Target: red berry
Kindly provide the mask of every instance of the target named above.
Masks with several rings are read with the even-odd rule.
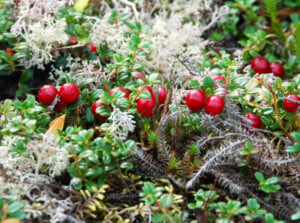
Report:
[[[97,108],[104,106],[105,106],[111,109],[109,106],[101,104],[100,101],[96,101],[92,106],[92,110],[91,108],[93,114],[95,118],[100,119],[107,119],[108,117],[101,116],[100,114],[96,113]]]
[[[64,101],[60,99],[56,102],[56,103],[53,110],[56,112],[61,112],[67,107],[67,103]]]
[[[270,71],[270,64],[268,60],[266,58],[262,57],[258,57],[254,58],[251,62],[251,69],[256,73],[262,74],[263,73],[269,73]]]
[[[225,104],[224,100],[221,96],[217,95],[213,95],[209,97],[208,98],[205,107],[205,112],[210,115],[215,116],[220,114],[223,110]]]
[[[90,46],[90,52],[97,52],[97,48],[98,47],[94,46],[94,44],[90,42],[86,44],[85,47]]]
[[[68,41],[70,41],[70,43],[75,44],[77,43],[77,39],[76,38],[72,38]]]
[[[254,128],[261,128],[262,124],[262,122],[260,118],[253,113],[247,113],[243,116],[252,124],[250,125]],[[245,124],[248,125],[250,124]]]
[[[150,92],[151,96],[149,99],[138,99],[137,102],[137,111],[143,116],[148,117],[152,116],[153,112],[153,110],[156,104],[156,100],[155,96],[151,87],[147,86],[143,88],[142,87],[141,91],[146,91]]]
[[[59,91],[59,95],[61,99],[67,103],[72,103],[76,101],[79,98],[80,92],[78,88],[75,84],[71,83],[66,83],[62,85]]]
[[[111,95],[114,95],[115,92],[119,90],[120,91],[124,92],[125,93],[124,98],[130,99],[129,98],[129,94],[127,90],[121,87],[115,87],[109,91],[110,96]]]
[[[202,90],[198,89],[194,89],[190,91],[189,92],[186,97],[186,104],[190,110],[195,112],[200,110],[205,106],[206,100],[206,96],[204,92]]]
[[[278,62],[274,62],[270,64],[270,72],[274,74],[274,76],[276,76],[282,78],[284,74],[284,70],[283,66],[279,63]]]
[[[298,95],[292,94],[288,94],[284,100],[283,102],[283,106],[285,110],[291,113],[293,113],[297,112],[298,108],[300,105],[296,103],[289,100],[287,99],[290,99],[294,101],[296,101],[300,103],[300,97]]]
[[[215,83],[221,81],[225,84],[226,84],[226,80],[224,76],[220,75],[214,75],[212,78]],[[216,85],[212,86],[215,88],[216,88]]]
[[[39,90],[38,94],[38,98],[41,104],[46,105],[50,105],[54,100],[58,93],[58,90],[52,85],[43,85]]]
[[[158,97],[159,105],[164,104],[167,96],[167,91],[165,87],[160,86],[158,89]]]
[[[153,110],[156,104],[155,97],[152,97],[148,99],[138,99],[137,102],[137,111],[143,116],[148,117],[152,116],[153,112]]]

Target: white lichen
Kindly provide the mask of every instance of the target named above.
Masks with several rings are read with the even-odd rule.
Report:
[[[114,107],[114,108],[111,114],[108,119],[109,120],[111,121],[111,125],[109,129],[112,134],[118,139],[122,141],[126,140],[127,136],[128,136],[129,132],[133,132],[135,128],[135,123],[134,116],[129,114],[127,113],[129,112],[123,112],[118,108]]]

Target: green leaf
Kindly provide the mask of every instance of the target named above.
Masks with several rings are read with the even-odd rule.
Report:
[[[293,135],[295,139],[299,142],[300,142],[300,132],[294,132]]]
[[[280,180],[276,177],[270,177],[272,178],[268,178],[265,182],[265,184],[274,184],[278,182]]]
[[[255,178],[260,182],[264,182],[265,180],[265,179],[262,173],[260,172],[256,172],[255,174]]]
[[[13,203],[8,206],[7,213],[10,214],[14,213],[20,210],[25,207],[25,203],[21,202],[15,202]]]
[[[142,186],[142,190],[145,195],[153,193],[155,193],[155,187],[153,183],[151,182],[145,182],[143,188]]]
[[[158,78],[159,74],[160,73],[151,73],[149,77],[149,82],[153,82]]]
[[[172,195],[168,194],[167,196],[166,194],[162,196],[161,199],[161,206],[164,208],[169,207],[171,206],[173,202],[173,198]]]
[[[252,150],[253,148],[251,141],[247,141],[246,143],[246,147]]]
[[[128,140],[128,142],[127,140],[125,144],[127,148],[131,149],[135,148],[136,143],[135,142],[134,140]]]
[[[87,108],[85,113],[85,117],[87,121],[87,122],[91,123],[94,122],[95,118],[92,112],[90,107],[88,108]]]
[[[203,88],[205,89],[209,88],[213,88],[214,82],[211,77],[206,76],[203,80]]]
[[[294,144],[296,145],[290,146],[286,149],[287,153],[300,153],[300,144],[298,143]]]
[[[135,70],[143,70],[144,69],[144,65],[142,64],[135,64],[132,69]]]
[[[268,108],[263,109],[263,114],[265,115],[269,115],[273,113],[274,112],[274,108],[272,107],[266,107]]]
[[[127,108],[129,107],[129,100],[126,98],[119,98],[116,103],[117,107],[126,109]]]
[[[109,107],[105,106],[100,106],[102,107],[98,107],[96,110],[96,114],[97,113],[104,117],[109,117],[111,113],[111,109]]]
[[[200,87],[200,83],[198,81],[194,80],[190,80],[189,82],[189,86],[190,85],[192,89],[199,89]]]
[[[149,40],[145,40],[141,42],[141,44],[142,48],[146,49],[149,48],[149,47],[152,43],[153,42]]]
[[[123,13],[119,16],[119,20],[122,21],[124,21],[128,19],[128,17],[129,19],[131,15],[128,13]]]
[[[156,214],[152,217],[152,221],[153,223],[166,222],[166,216],[163,214]]]
[[[74,28],[77,34],[81,35],[79,36],[84,36],[84,31],[83,27],[79,24],[75,24]]]
[[[149,91],[145,90],[142,91],[142,93],[141,91],[138,97],[138,98],[143,99],[150,99],[151,97],[151,93]]]
[[[125,169],[132,169],[133,168],[133,164],[130,162],[123,162],[122,164],[121,162],[120,168]]]
[[[253,198],[252,198],[248,200],[247,205],[248,209],[252,211],[258,210],[260,207],[260,206],[257,200]]]
[[[291,218],[293,221],[300,220],[300,211],[296,212],[298,213],[293,214]]]

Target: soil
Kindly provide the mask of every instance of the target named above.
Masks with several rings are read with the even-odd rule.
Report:
[[[16,71],[9,75],[0,75],[0,101],[2,100],[9,99],[13,99],[16,97],[15,94],[19,87],[19,80],[21,76],[21,72],[20,71]],[[38,89],[44,84],[49,82],[50,83],[48,79],[49,77],[49,73],[50,67],[48,66],[45,70],[41,70],[35,69],[34,72],[33,78],[29,81],[28,85],[29,89],[29,94],[37,95]]]

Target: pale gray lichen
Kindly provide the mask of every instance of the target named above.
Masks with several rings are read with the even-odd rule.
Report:
[[[110,124],[109,130],[114,136],[116,138],[122,141],[126,140],[127,136],[128,136],[129,132],[133,132],[135,128],[135,123],[134,116],[122,111],[118,108],[114,107],[112,112],[108,119],[109,120],[111,121],[111,126]]]

